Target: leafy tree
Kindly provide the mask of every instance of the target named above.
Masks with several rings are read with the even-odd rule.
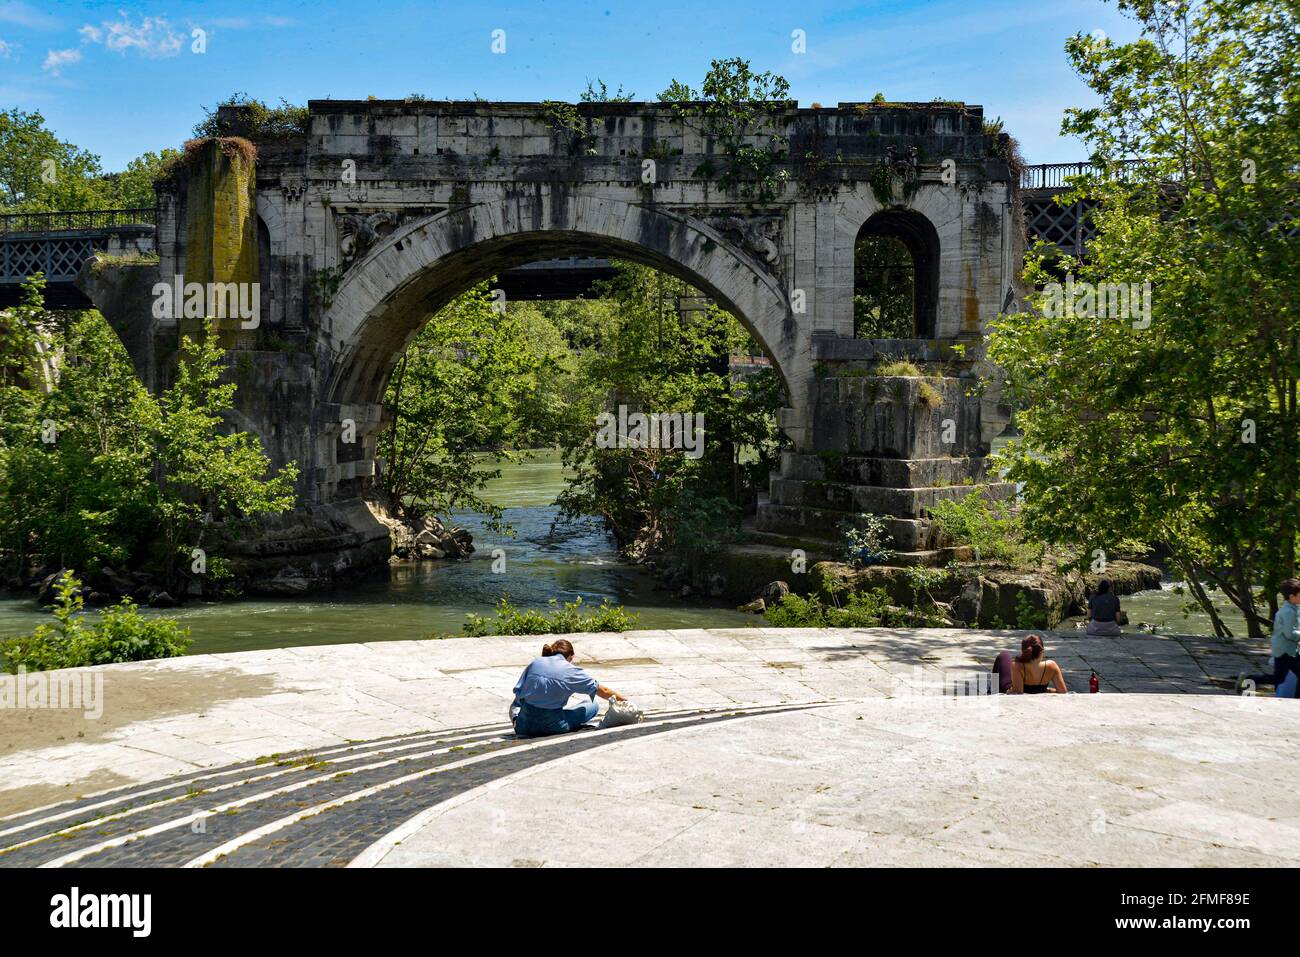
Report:
[[[903,243],[890,237],[868,236],[858,240],[855,246],[854,261],[855,276],[854,307],[855,335],[859,338],[911,338],[915,335],[914,308],[914,263],[910,252]]]
[[[100,157],[61,140],[47,128],[42,113],[12,109],[0,113],[0,212],[34,212],[96,208],[102,195]]]
[[[735,529],[742,506],[752,501],[775,462],[780,444],[773,413],[784,402],[777,377],[770,370],[734,383],[729,375],[729,357],[733,352],[760,351],[740,325],[688,285],[641,266],[618,263],[618,277],[602,286],[600,295],[617,306],[613,323],[599,330],[600,346],[579,356],[575,380],[588,386],[573,389],[562,436],[565,461],[577,474],[559,500],[566,517],[593,514],[603,517],[621,547],[668,547],[695,567]],[[622,405],[631,413],[694,413],[705,417],[701,457],[692,459],[680,448],[599,448],[595,441],[597,415],[616,414]]]
[[[15,108],[0,114],[0,212],[35,212],[154,207],[156,201],[152,185],[164,163],[180,154],[173,149],[145,153],[131,161],[122,173],[104,173],[98,156],[61,140],[45,126],[45,118],[38,112],[26,113]]]
[[[223,522],[228,529],[257,514],[283,511],[292,506],[297,467],[290,464],[268,479],[269,463],[255,435],[224,432],[223,415],[232,405],[235,385],[221,382],[225,356],[210,333],[200,340],[182,339],[176,384],[156,397],[141,386],[115,333],[96,311],[57,316],[43,310],[40,283],[31,285],[26,306],[0,312],[0,323],[16,331],[21,342],[43,344],[40,351],[25,346],[11,353],[6,362],[12,373],[0,392],[0,552],[17,571],[44,563],[97,571],[103,564],[146,563],[153,545],[161,542],[160,568],[169,582],[175,578],[178,558],[200,544],[207,521]],[[56,356],[54,381],[46,382],[41,357]]]
[[[201,338],[182,337],[175,384],[160,395],[147,418],[158,490],[152,504],[166,547],[164,565],[167,580],[174,579],[177,559],[202,544],[205,526],[215,521],[230,529],[258,515],[280,513],[293,507],[297,465],[291,462],[268,479],[269,462],[256,435],[245,432],[225,432],[222,427],[225,412],[233,407],[236,385],[221,381],[225,370],[224,351],[219,345],[213,321],[208,319]]]
[[[124,172],[105,174],[102,178],[103,185],[102,208],[119,209],[152,208],[157,202],[153,183],[161,175],[164,165],[180,157],[180,150],[165,148],[159,153],[149,151],[130,161]]]
[[[1100,200],[1086,262],[1031,255],[1028,279],[1047,285],[1069,272],[1074,283],[1109,284],[1104,311],[1077,286],[1071,303],[1059,286],[1045,286],[1032,311],[1002,319],[992,339],[992,356],[1006,368],[1025,407],[1019,419],[1025,437],[1009,451],[1010,479],[1025,482],[1025,518],[1030,531],[1053,541],[1106,551],[1125,538],[1163,544],[1220,635],[1229,633],[1211,603],[1217,590],[1243,613],[1252,638],[1261,638],[1276,607],[1276,584],[1295,572],[1298,534],[1295,437],[1300,426],[1300,265],[1293,233],[1300,185],[1300,40],[1295,5],[1279,0],[1154,3],[1124,0],[1118,5],[1140,25],[1140,39],[1121,45],[1077,35],[1066,44],[1073,66],[1100,98],[1099,106],[1068,111],[1062,129],[1089,142],[1097,168],[1063,203],[1089,196]],[[1140,290],[1117,319],[1115,307],[1120,285]],[[1150,311],[1141,301],[1149,283]]]
[[[533,401],[558,361],[552,351],[560,347],[558,336],[551,337],[549,351],[529,338],[530,329],[537,329],[536,316],[494,309],[488,283],[480,284],[453,301],[430,320],[398,361],[384,400],[393,412],[392,424],[377,444],[383,459],[380,483],[390,505],[399,511],[426,510],[443,514],[455,508],[472,508],[499,520],[501,510],[478,494],[486,483],[500,474],[499,469],[484,466],[481,451],[494,452],[497,462],[510,457],[509,448],[548,438],[547,412]]]
[[[748,61],[741,58],[713,59],[699,91],[674,79],[658,98],[674,105],[678,113],[719,146],[727,165],[719,174],[719,183],[724,190],[733,191],[743,198],[766,202],[777,197],[790,172],[781,168],[788,139],[775,120],[774,111],[789,107],[789,85],[785,78],[767,71],[755,72]],[[712,173],[707,165],[696,173]]]
[[[150,399],[136,377],[115,334],[96,313],[54,314],[44,311],[41,282],[28,284],[26,304],[0,314],[14,341],[23,343],[11,358],[11,369],[20,369],[0,391],[0,504],[0,547],[20,570],[31,560],[84,569],[123,562],[134,554],[150,518],[151,460],[146,424],[152,416]],[[58,357],[58,374],[51,373],[52,357]]]

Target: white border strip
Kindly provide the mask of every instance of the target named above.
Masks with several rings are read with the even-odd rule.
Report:
[[[70,809],[71,813],[88,810],[140,796],[156,793],[169,787],[203,778],[254,770],[260,766],[253,762],[237,762],[232,765],[219,765],[166,778],[156,778],[80,795],[76,797],[0,816],[0,824],[25,816],[55,810],[84,800],[103,797],[107,799],[93,805],[82,805]],[[496,732],[503,733],[511,730],[509,723],[493,722],[485,725],[435,730],[425,730],[364,740],[347,740],[339,744],[328,744],[319,749],[295,747],[287,752],[273,752],[282,756],[323,756],[374,745],[376,754],[385,745],[429,737],[466,736]],[[36,818],[0,833],[2,835],[47,820],[58,820],[70,815],[61,814],[46,818]],[[158,787],[148,788],[154,782],[158,782]],[[142,787],[148,790],[133,790]]]
[[[248,775],[237,780],[201,788],[203,792],[211,793],[293,772],[303,766],[306,758],[313,757],[337,765],[385,754],[428,746],[429,740],[417,740],[406,743],[376,747],[349,755],[346,748],[304,753],[283,764],[277,762],[250,765],[171,779],[161,785],[89,805],[82,805],[57,814],[35,819],[0,831],[0,837],[67,819],[88,812],[159,793],[183,784],[237,774]],[[81,820],[65,828],[57,828],[38,837],[12,845],[0,846],[0,851],[8,851],[27,846],[54,835],[118,819],[189,798],[189,793],[126,808],[118,813]],[[434,735],[441,744],[468,740],[487,732],[475,732],[463,735]],[[484,737],[463,746],[471,746],[477,743],[504,740],[504,734],[493,737]]]
[[[342,771],[333,770],[283,787],[261,792],[221,805],[195,812],[187,816],[115,837],[109,840],[74,851],[41,864],[42,868],[66,866],[91,855],[120,846],[134,840],[160,833],[261,801],[268,798],[288,793],[335,778],[340,774],[354,774],[397,764],[403,761],[424,758],[463,749],[465,745],[452,746],[394,758]],[[157,802],[157,806],[168,802]],[[502,737],[495,740],[506,740]]]

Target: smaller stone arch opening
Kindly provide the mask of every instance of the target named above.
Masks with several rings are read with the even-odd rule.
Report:
[[[880,211],[868,219],[858,232],[854,250],[854,328],[856,337],[866,339],[931,338],[935,335],[939,281],[939,239],[936,229],[925,216],[912,210],[890,209]]]

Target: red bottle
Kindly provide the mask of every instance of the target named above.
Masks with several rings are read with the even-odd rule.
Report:
[[[1089,684],[1089,689],[1090,693],[1098,693],[1099,689],[1099,678],[1095,670],[1093,670],[1090,677]]]

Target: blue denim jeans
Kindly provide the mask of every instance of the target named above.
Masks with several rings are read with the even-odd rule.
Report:
[[[573,731],[595,717],[599,711],[598,706],[593,700],[575,707],[550,709],[539,708],[523,702],[514,723],[516,733],[522,737],[533,737],[557,734]]]

